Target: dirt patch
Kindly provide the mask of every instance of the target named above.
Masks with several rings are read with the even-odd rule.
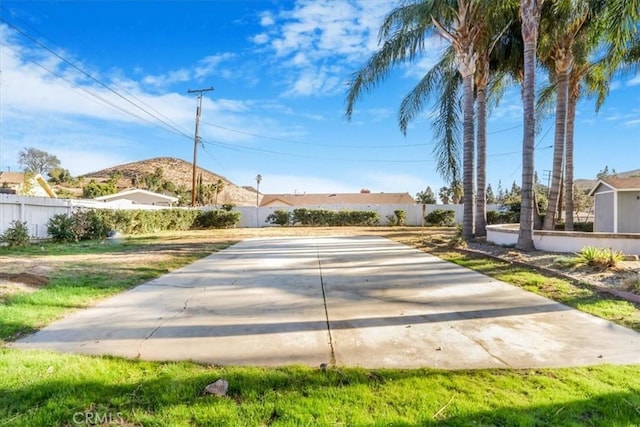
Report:
[[[0,283],[5,281],[24,284],[25,285],[33,287],[40,287],[44,286],[49,283],[49,278],[45,276],[25,272],[16,274],[12,273],[4,273],[0,272]]]
[[[23,273],[8,273],[0,272],[0,299],[3,299],[11,295],[19,293],[28,293],[33,292],[48,284],[49,278],[45,276],[36,274],[21,272]]]

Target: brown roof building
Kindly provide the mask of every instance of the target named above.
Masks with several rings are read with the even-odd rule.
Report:
[[[292,207],[315,206],[338,205],[373,205],[396,204],[415,204],[415,200],[407,193],[327,193],[325,194],[265,194],[261,201],[260,206],[265,207]]]

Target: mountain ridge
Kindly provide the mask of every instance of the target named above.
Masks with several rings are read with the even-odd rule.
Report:
[[[113,166],[79,176],[79,178],[92,179],[99,183],[109,180],[115,174],[120,173],[121,177],[116,184],[118,191],[134,187],[145,188],[142,180],[146,175],[154,174],[159,167],[162,171],[162,179],[172,183],[177,188],[183,187],[190,192],[192,185],[192,177],[193,163],[174,157],[157,157]],[[218,196],[218,204],[234,204],[238,206],[256,206],[256,193],[237,185],[224,176],[197,166],[196,171],[197,180],[201,175],[203,185],[216,184],[219,180],[223,181],[224,185]]]

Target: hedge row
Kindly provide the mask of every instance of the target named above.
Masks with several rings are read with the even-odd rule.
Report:
[[[266,222],[272,224],[282,225],[327,226],[370,226],[378,224],[380,218],[378,213],[374,211],[351,211],[347,210],[335,211],[320,209],[314,209],[298,208],[290,212],[283,210],[276,210],[267,217]]]
[[[54,240],[63,241],[73,241],[99,239],[105,239],[113,230],[126,234],[145,234],[169,230],[186,230],[196,228],[227,228],[236,224],[240,218],[240,212],[219,210],[203,211],[176,209],[166,209],[150,211],[146,210],[115,210],[102,209],[98,210],[77,210],[70,214],[59,214],[52,217],[47,224],[49,234]]]

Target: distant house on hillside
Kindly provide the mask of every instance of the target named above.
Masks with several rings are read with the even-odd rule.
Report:
[[[55,193],[44,178],[39,174],[29,177],[25,173],[19,172],[0,172],[0,193],[22,195],[38,197],[44,197],[57,198]]]
[[[305,194],[264,194],[260,204],[261,207],[300,207],[336,205],[344,206],[347,205],[374,205],[415,204],[414,199],[407,193],[370,193],[363,192],[359,193]]]
[[[118,193],[105,196],[97,197],[93,200],[108,202],[123,200],[129,201],[133,204],[164,206],[170,207],[177,203],[179,199],[175,197],[157,193],[142,189],[130,189]]]
[[[615,177],[601,178],[590,192],[589,195],[594,197],[595,203],[594,232],[625,233],[640,233],[640,177],[621,178]]]

